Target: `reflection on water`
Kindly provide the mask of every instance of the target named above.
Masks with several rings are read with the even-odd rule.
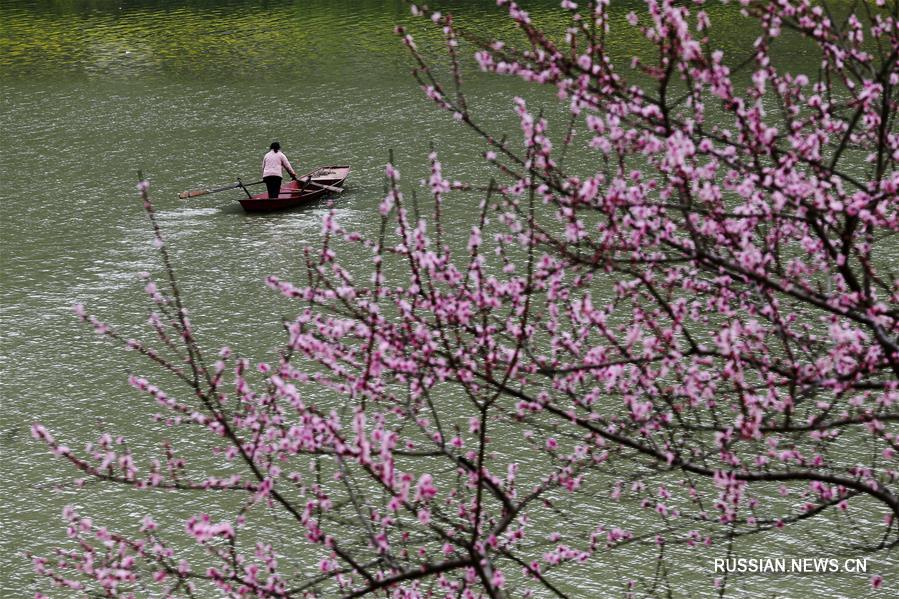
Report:
[[[391,31],[396,23],[410,20],[403,1],[71,0],[20,2],[0,0],[0,88],[2,92],[0,174],[2,199],[2,373],[3,411],[0,444],[4,456],[17,456],[15,467],[0,471],[3,499],[0,596],[30,596],[32,575],[23,551],[45,552],[65,538],[58,514],[65,503],[76,501],[91,513],[121,514],[121,527],[160,498],[135,497],[99,487],[87,494],[54,493],[50,488],[70,475],[27,438],[29,425],[38,419],[75,443],[87,441],[110,411],[115,421],[110,428],[153,441],[146,407],[124,382],[127,372],[146,372],[144,364],[99,342],[70,316],[70,305],[79,301],[128,331],[139,331],[147,315],[135,273],[160,270],[134,186],[138,169],[152,180],[151,192],[197,325],[210,347],[228,343],[253,358],[265,359],[280,339],[279,319],[296,308],[270,293],[261,282],[271,273],[291,280],[298,272],[304,246],[318,242],[323,204],[303,210],[259,216],[244,215],[229,192],[179,202],[177,192],[255,176],[270,141],[277,137],[298,170],[321,164],[349,163],[354,169],[338,202],[337,219],[347,228],[371,228],[383,188],[383,166],[392,148],[407,182],[427,175],[425,156],[433,141],[451,177],[484,180],[491,172],[477,156],[481,143],[441,116],[421,96],[409,75],[409,57]],[[512,80],[485,79],[467,72],[472,104],[494,129],[514,133],[511,96],[523,87]],[[636,551],[573,575],[571,585],[592,597],[608,594],[601,568],[652,567],[654,552]],[[516,31],[486,2],[457,0],[440,4],[457,10],[463,27],[514,37]],[[444,208],[459,230],[447,232],[451,241],[464,248],[471,210],[461,197]],[[560,29],[557,2],[528,3],[534,19]],[[736,56],[748,48],[754,32],[728,28],[724,46]],[[613,38],[611,48],[623,58],[642,50],[640,39]],[[439,56],[439,39],[429,32],[416,36],[424,52]],[[684,585],[707,589],[707,576],[702,569],[684,574]],[[607,508],[599,498],[580,510],[596,522]],[[712,19],[737,20],[734,9],[712,6]],[[172,507],[171,522],[182,512],[201,509],[189,501]],[[621,23],[635,2],[614,3]],[[798,540],[785,536],[777,551]],[[554,109],[550,94],[545,94],[548,113]]]
[[[95,78],[149,76],[229,80],[249,78],[256,82],[296,78],[337,83],[348,77],[372,81],[384,76],[385,66],[393,72],[405,70],[405,55],[391,34],[394,25],[409,22],[407,3],[402,0],[309,0],[221,1],[187,0],[103,0],[15,1],[0,1],[0,76],[48,78],[60,75],[81,75]],[[487,31],[514,41],[516,30],[491,3],[480,0],[455,0],[439,2],[441,8],[456,13],[458,25],[476,33]],[[749,51],[756,32],[742,26],[737,10],[715,4],[705,9],[719,25],[717,44],[737,61]],[[545,0],[526,3],[533,20],[552,32],[561,34],[566,24],[557,2]],[[610,51],[625,59],[650,47],[638,35],[616,36],[609,40]],[[637,0],[616,1],[613,25],[623,25],[628,12],[643,5]],[[418,31],[417,40],[435,42],[439,39],[433,31]],[[799,64],[803,59],[803,48],[791,47],[790,61]]]
[[[305,75],[302,71],[317,71],[346,65],[340,54],[355,44],[368,51],[395,54],[385,47],[383,31],[389,31],[402,6],[397,2],[365,3],[320,1],[315,3],[271,2],[231,2],[43,2],[32,6],[4,7],[5,33],[0,44],[0,72],[41,77],[64,73],[80,72],[93,77],[165,75],[202,78],[251,76],[263,79]]]
[[[300,3],[288,0],[203,2],[169,0],[164,2],[88,1],[60,2],[19,2],[3,7],[4,32],[0,40],[0,72],[5,75],[43,77],[74,73],[95,77],[161,76],[182,78],[229,79],[250,78],[257,82],[296,78],[342,82],[348,76],[375,79],[385,73],[372,65],[399,67],[404,63],[404,54],[391,33],[395,24],[408,20],[408,7],[402,0],[358,1],[313,0]],[[473,29],[497,23],[497,11],[484,2],[472,1],[446,3],[463,11]]]

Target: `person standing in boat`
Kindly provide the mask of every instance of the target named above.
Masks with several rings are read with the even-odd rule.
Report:
[[[296,174],[289,161],[285,155],[280,150],[280,145],[278,141],[273,141],[270,146],[270,151],[266,153],[263,159],[262,170],[262,177],[267,187],[269,198],[277,198],[279,193],[282,180],[282,168],[287,170],[290,174],[292,179],[296,180]]]

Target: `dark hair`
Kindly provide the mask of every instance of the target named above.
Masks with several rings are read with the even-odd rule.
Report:
[[[276,151],[276,152],[280,150],[280,143],[277,141],[273,141],[270,146],[270,149]]]

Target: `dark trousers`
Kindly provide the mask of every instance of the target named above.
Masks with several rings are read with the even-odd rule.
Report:
[[[277,198],[278,196],[282,180],[282,177],[278,176],[268,176],[263,178],[264,181],[267,187],[268,193],[269,198]]]

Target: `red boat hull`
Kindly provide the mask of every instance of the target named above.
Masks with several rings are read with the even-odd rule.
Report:
[[[320,167],[308,175],[301,176],[298,181],[291,180],[282,185],[277,198],[269,198],[267,192],[258,194],[239,200],[240,204],[246,212],[267,212],[291,208],[312,202],[333,191],[317,185],[326,185],[330,187],[341,187],[346,179],[350,171],[350,167],[345,165]],[[311,176],[308,182],[305,177]]]

